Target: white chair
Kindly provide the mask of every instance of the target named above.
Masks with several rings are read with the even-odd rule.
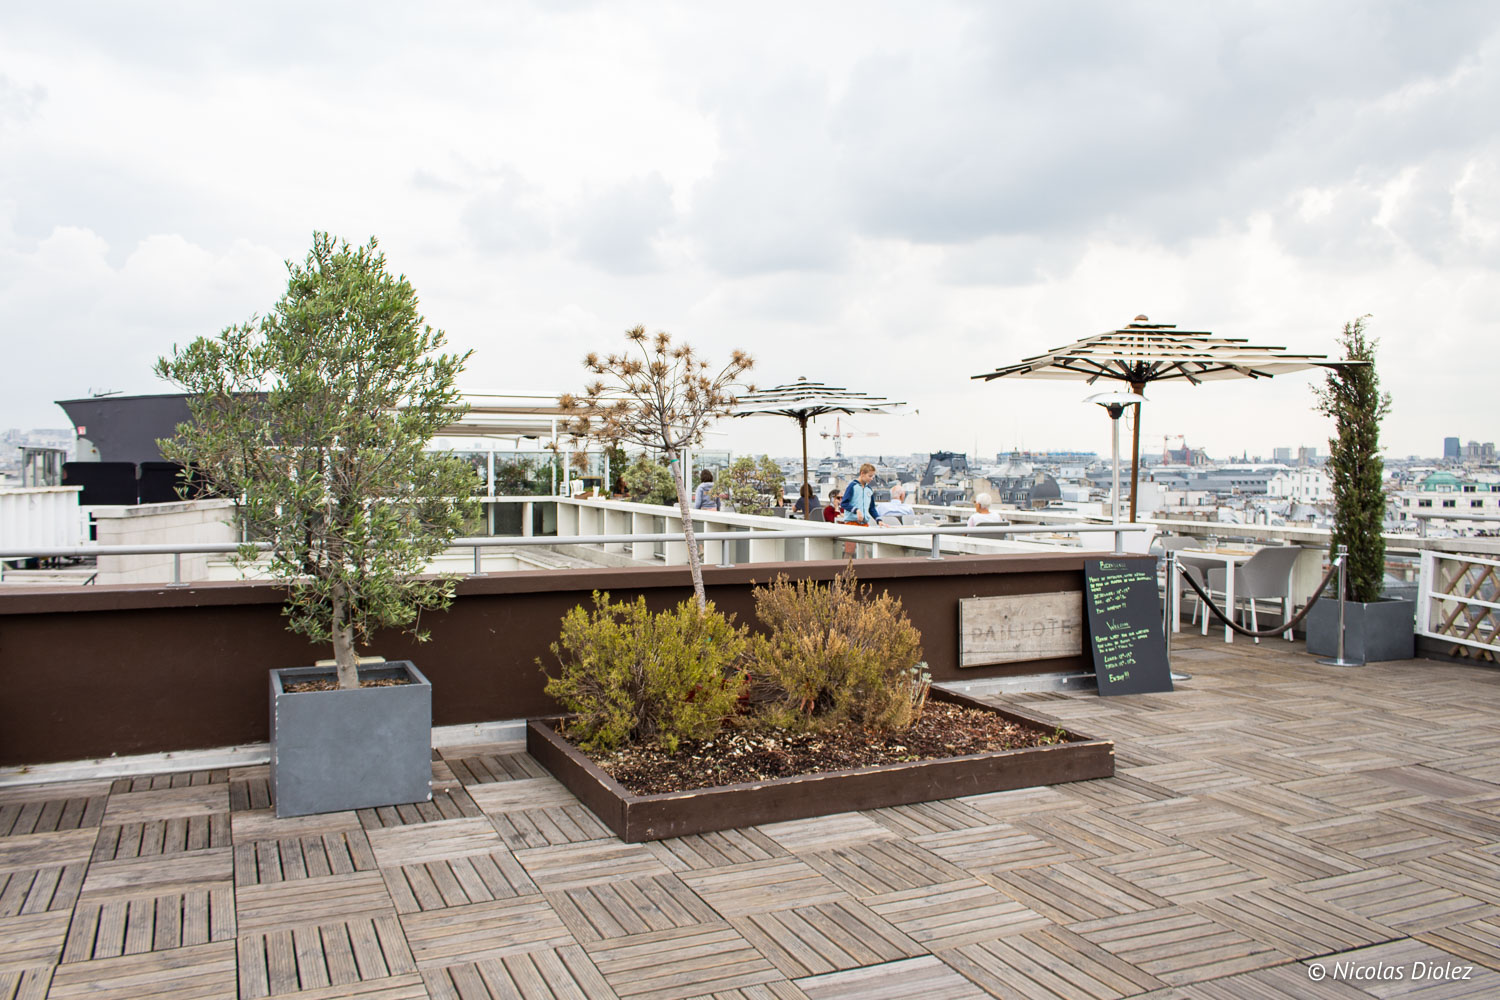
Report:
[[[1246,561],[1235,568],[1234,589],[1236,603],[1247,602],[1250,630],[1258,631],[1256,609],[1258,600],[1279,600],[1281,604],[1281,621],[1287,622],[1291,615],[1291,573],[1304,547],[1287,545],[1260,549]],[[1207,576],[1207,588],[1212,594],[1225,592],[1226,569],[1209,569]],[[1288,641],[1294,639],[1289,628],[1283,634]]]

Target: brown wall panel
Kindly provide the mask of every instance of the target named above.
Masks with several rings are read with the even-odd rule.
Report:
[[[267,737],[267,669],[303,665],[332,654],[285,630],[275,585],[219,583],[180,587],[96,587],[7,590],[0,603],[0,766],[263,742]],[[513,573],[463,579],[450,611],[422,616],[432,640],[422,645],[403,635],[380,635],[368,650],[391,659],[411,658],[432,681],[435,726],[537,716],[554,712],[537,659],[556,669],[548,645],[556,640],[561,615],[598,589],[628,600],[642,593],[657,610],[692,596],[686,568],[649,567]],[[936,681],[1092,668],[1086,656],[961,670],[957,666],[958,601],[964,597],[1082,589],[1082,554],[883,560],[856,564],[861,580],[898,596],[923,636],[925,654]],[[711,600],[742,622],[754,623],[752,587],[782,573],[797,578],[829,579],[843,567],[841,562],[794,563],[704,569]]]

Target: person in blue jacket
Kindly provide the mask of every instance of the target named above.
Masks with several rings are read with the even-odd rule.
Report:
[[[851,481],[846,487],[841,500],[841,512],[838,518],[838,522],[864,525],[881,524],[881,520],[875,511],[873,501],[873,490],[869,485],[875,474],[875,467],[869,463],[863,463],[860,468],[856,479]]]

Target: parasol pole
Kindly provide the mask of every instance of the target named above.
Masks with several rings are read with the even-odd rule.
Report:
[[[808,413],[800,412],[797,417],[801,431],[802,447],[803,481],[804,488],[809,484],[807,439]]]
[[[1139,478],[1140,438],[1140,410],[1138,406],[1133,423],[1131,479],[1131,489],[1129,505],[1129,521],[1134,524],[1137,519],[1137,486]],[[1130,391],[1139,396],[1144,396],[1144,383],[1138,382],[1130,382]]]

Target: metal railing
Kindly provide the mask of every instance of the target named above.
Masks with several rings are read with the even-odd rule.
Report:
[[[943,559],[941,540],[944,535],[997,536],[1068,533],[1113,535],[1113,553],[1122,553],[1125,535],[1153,530],[1151,525],[986,525],[971,527],[964,525],[922,525],[849,529],[832,524],[821,527],[763,530],[694,532],[698,542],[735,542],[759,540],[824,539],[868,544],[905,536],[931,536],[930,559]],[[173,555],[173,585],[185,585],[181,578],[181,556],[193,554],[232,554],[240,551],[243,546],[231,543],[179,543],[175,544],[56,546],[0,550],[0,568],[6,560],[41,558],[80,558],[134,555]],[[489,536],[456,538],[448,550],[473,549],[475,575],[482,575],[481,555],[484,548],[503,547],[628,544],[666,542],[685,543],[682,531],[670,532],[552,536]],[[734,566],[732,545],[720,544],[717,566]],[[269,551],[270,543],[248,543],[259,551]]]

